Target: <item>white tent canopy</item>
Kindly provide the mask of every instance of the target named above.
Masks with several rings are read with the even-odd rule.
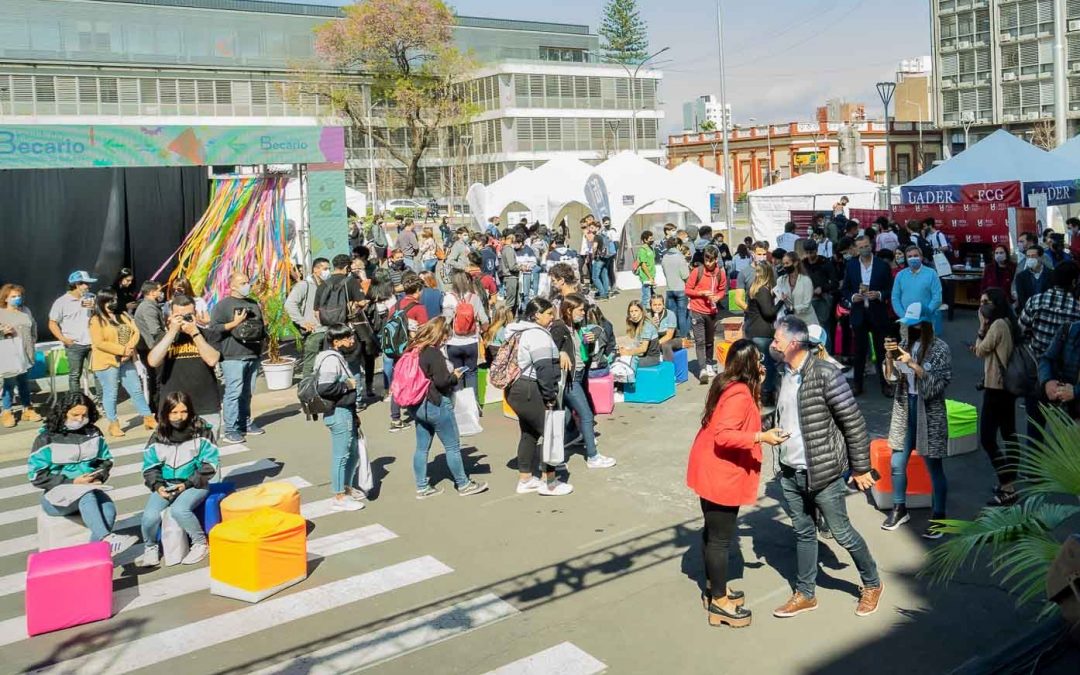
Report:
[[[571,203],[586,204],[584,186],[588,177],[595,169],[590,165],[578,159],[569,157],[558,157],[547,162],[534,170],[532,174],[537,195],[533,210],[535,217],[542,222],[552,225],[556,225],[562,211]]]
[[[1031,182],[1049,182],[1071,180],[1080,172],[1069,160],[1067,152],[1080,156],[1080,147],[1067,151],[1068,144],[1059,148],[1059,152],[1050,153],[1023,140],[1004,130],[999,129],[969,148],[907,183],[903,187],[958,185],[1012,181]]]
[[[1052,155],[1065,159],[1080,167],[1080,136],[1075,136],[1062,145],[1051,151]]]
[[[486,221],[494,216],[500,216],[512,203],[522,203],[531,211],[536,199],[536,190],[531,169],[524,167],[518,167],[487,187],[485,192],[483,220]]]
[[[687,183],[695,189],[699,189],[707,193],[724,193],[724,181],[722,176],[707,169],[694,162],[683,162],[671,170],[672,175],[679,181]]]
[[[617,232],[621,231],[632,215],[642,208],[660,200],[665,200],[675,203],[694,214],[702,222],[709,222],[708,193],[695,188],[686,181],[681,181],[669,171],[627,150],[597,166],[595,170],[603,179],[607,189],[612,223]]]
[[[872,182],[830,171],[805,174],[750,192],[748,196],[753,237],[773,243],[783,231],[784,224],[788,221],[792,210],[828,210],[840,197],[848,196],[850,208],[863,209],[879,208],[880,186]]]

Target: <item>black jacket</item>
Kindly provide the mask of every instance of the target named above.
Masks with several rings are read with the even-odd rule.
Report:
[[[441,404],[444,397],[452,398],[459,379],[456,374],[448,368],[446,358],[440,350],[431,346],[424,346],[419,355],[419,361],[420,369],[431,382],[426,394],[428,401],[437,406]]]
[[[852,258],[847,264],[839,300],[841,305],[851,311],[850,321],[851,327],[859,327],[867,323],[874,327],[891,325],[889,313],[894,278],[887,262],[875,256],[872,263],[869,290],[881,292],[881,300],[870,301],[868,307],[863,303],[851,303],[851,297],[859,292],[862,282],[861,263],[858,257]]]
[[[834,266],[831,261],[819,255],[815,263],[810,263],[808,258],[804,263],[807,274],[810,278],[814,288],[821,288],[822,292],[822,297],[827,298],[833,294],[837,289],[839,284]]]
[[[801,367],[802,379],[798,399],[800,427],[806,454],[809,489],[821,490],[839,477],[850,467],[855,474],[867,473],[871,470],[869,440],[864,418],[842,371],[834,365],[810,355]],[[775,463],[779,463],[780,452],[774,454]]]
[[[753,297],[747,297],[747,304],[744,316],[744,321],[746,336],[752,338],[771,338],[774,334],[774,323],[777,317],[779,309],[769,288],[762,286]]]
[[[1022,312],[1030,298],[1044,292],[1050,288],[1052,276],[1052,271],[1048,269],[1044,268],[1037,282],[1034,275],[1030,270],[1024,269],[1017,273],[1015,277],[1016,296],[1017,306],[1017,316]]]

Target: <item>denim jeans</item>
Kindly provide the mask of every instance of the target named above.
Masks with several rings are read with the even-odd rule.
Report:
[[[465,345],[446,345],[447,358],[454,369],[461,367],[466,369],[463,375],[460,379],[462,387],[472,388],[478,402],[482,407],[482,402],[479,401],[478,376],[479,342]]]
[[[422,266],[424,271],[434,273],[437,267],[438,259],[436,258],[432,258],[423,261]]]
[[[255,388],[258,369],[258,358],[237,360],[225,360],[220,362],[224,385],[222,406],[223,422],[223,433],[244,434],[251,419],[251,399]]]
[[[905,439],[905,448],[900,451],[894,450],[891,456],[891,475],[893,487],[894,505],[906,505],[907,469],[911,453],[917,445],[918,431],[918,395],[908,394],[908,427]],[[947,481],[944,471],[942,458],[923,457],[924,461],[930,475],[932,488],[932,515],[946,515]]]
[[[73,344],[65,348],[66,356],[68,361],[69,371],[68,375],[69,381],[69,391],[82,391],[81,378],[84,369],[89,367],[90,359],[91,345],[86,345]]]
[[[777,365],[772,356],[769,348],[773,340],[772,338],[764,337],[756,337],[751,339],[758,350],[766,370],[766,376],[762,388],[762,393],[772,393],[776,391],[777,378],[778,376]]]
[[[520,306],[524,307],[531,299],[535,294],[538,288],[538,274],[535,275],[531,272],[521,272],[519,276],[521,289],[520,290]]]
[[[156,492],[152,492],[142,513],[141,528],[143,541],[148,543],[156,541],[161,523],[163,511],[171,506],[170,515],[181,527],[189,537],[192,545],[207,544],[206,536],[194,511],[208,496],[210,490],[198,488],[186,488],[172,500],[165,499]]]
[[[644,308],[648,309],[655,287],[654,285],[642,283],[641,290],[641,302]]]
[[[818,571],[818,542],[815,513],[821,513],[836,542],[849,552],[858,570],[864,587],[872,588],[880,585],[877,567],[864,539],[851,525],[846,508],[847,491],[842,480],[837,478],[822,489],[814,491],[809,491],[806,471],[797,471],[782,465],[780,484],[784,497],[783,506],[792,523],[796,538],[797,566],[797,578],[795,590],[808,598],[814,598]]]
[[[5,411],[11,410],[13,403],[13,393],[17,387],[20,402],[25,409],[29,409],[31,405],[31,396],[29,382],[29,370],[16,376],[3,379],[2,392],[2,409]]]
[[[385,390],[390,400],[390,415],[392,421],[398,421],[401,417],[401,411],[400,407],[389,393],[393,375],[394,367],[394,360],[384,355],[382,358],[382,363],[385,380]]]
[[[79,512],[84,524],[91,530],[90,542],[100,541],[111,532],[116,520],[116,509],[114,504],[104,491],[94,490],[83,495],[79,500],[64,507],[54,507],[42,494],[41,505],[46,514],[53,516],[67,516]]]
[[[420,405],[410,408],[415,423],[416,445],[413,460],[413,467],[417,490],[421,490],[428,486],[428,478],[427,467],[430,450],[434,437],[438,436],[444,447],[447,465],[457,488],[465,487],[470,480],[465,471],[461,453],[459,432],[455,417],[452,398],[444,396],[440,405],[435,405],[425,398]]]
[[[593,260],[591,264],[591,274],[592,282],[598,298],[605,299],[609,296],[610,288],[608,282],[605,264],[603,260]]]
[[[688,299],[684,291],[666,291],[665,305],[667,309],[675,313],[677,325],[677,330],[676,335],[684,338],[689,336],[690,326],[690,317],[688,307]]]
[[[122,384],[138,414],[144,417],[153,415],[143,395],[142,384],[135,366],[132,362],[126,361],[118,367],[112,367],[94,372],[101,390],[102,402],[107,420],[111,422],[117,421],[117,401],[120,385]]]
[[[584,378],[585,370],[576,371],[565,390],[563,398],[564,406],[576,413],[578,432],[583,438],[586,458],[591,458],[597,455],[594,427],[594,417],[585,388]],[[569,433],[574,419],[574,415],[566,415],[566,437],[568,441],[577,438]]]
[[[359,436],[356,424],[355,411],[348,408],[336,407],[332,413],[324,415],[323,420],[330,433],[331,441],[330,479],[331,491],[335,494],[343,494],[348,486],[357,487],[357,470],[359,463]]]

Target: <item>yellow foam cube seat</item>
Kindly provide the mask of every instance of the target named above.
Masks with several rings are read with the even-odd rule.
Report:
[[[224,521],[210,531],[210,590],[212,594],[255,603],[307,578],[307,531],[305,519],[298,515],[269,508],[262,508],[239,517]]]
[[[269,508],[292,514],[300,515],[300,496],[296,487],[289,482],[269,482],[235,492],[225,498],[220,504],[222,521],[226,521],[243,516],[263,508]]]

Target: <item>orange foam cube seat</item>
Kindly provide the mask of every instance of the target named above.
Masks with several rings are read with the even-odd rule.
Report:
[[[893,505],[893,488],[891,474],[891,459],[893,452],[887,439],[880,438],[872,440],[870,450],[872,468],[877,470],[880,475],[872,490],[872,495],[878,509],[891,509]],[[906,508],[930,508],[932,487],[929,473],[923,458],[916,449],[909,459],[907,469],[908,479],[906,497]]]
[[[247,489],[236,491],[220,502],[222,522],[244,516],[260,509],[269,508],[298,515],[300,514],[300,496],[296,487],[289,482],[268,482]]]
[[[307,523],[301,516],[270,508],[262,508],[239,517],[224,521],[210,531],[210,590],[212,594],[252,602],[257,602],[307,578]]]

